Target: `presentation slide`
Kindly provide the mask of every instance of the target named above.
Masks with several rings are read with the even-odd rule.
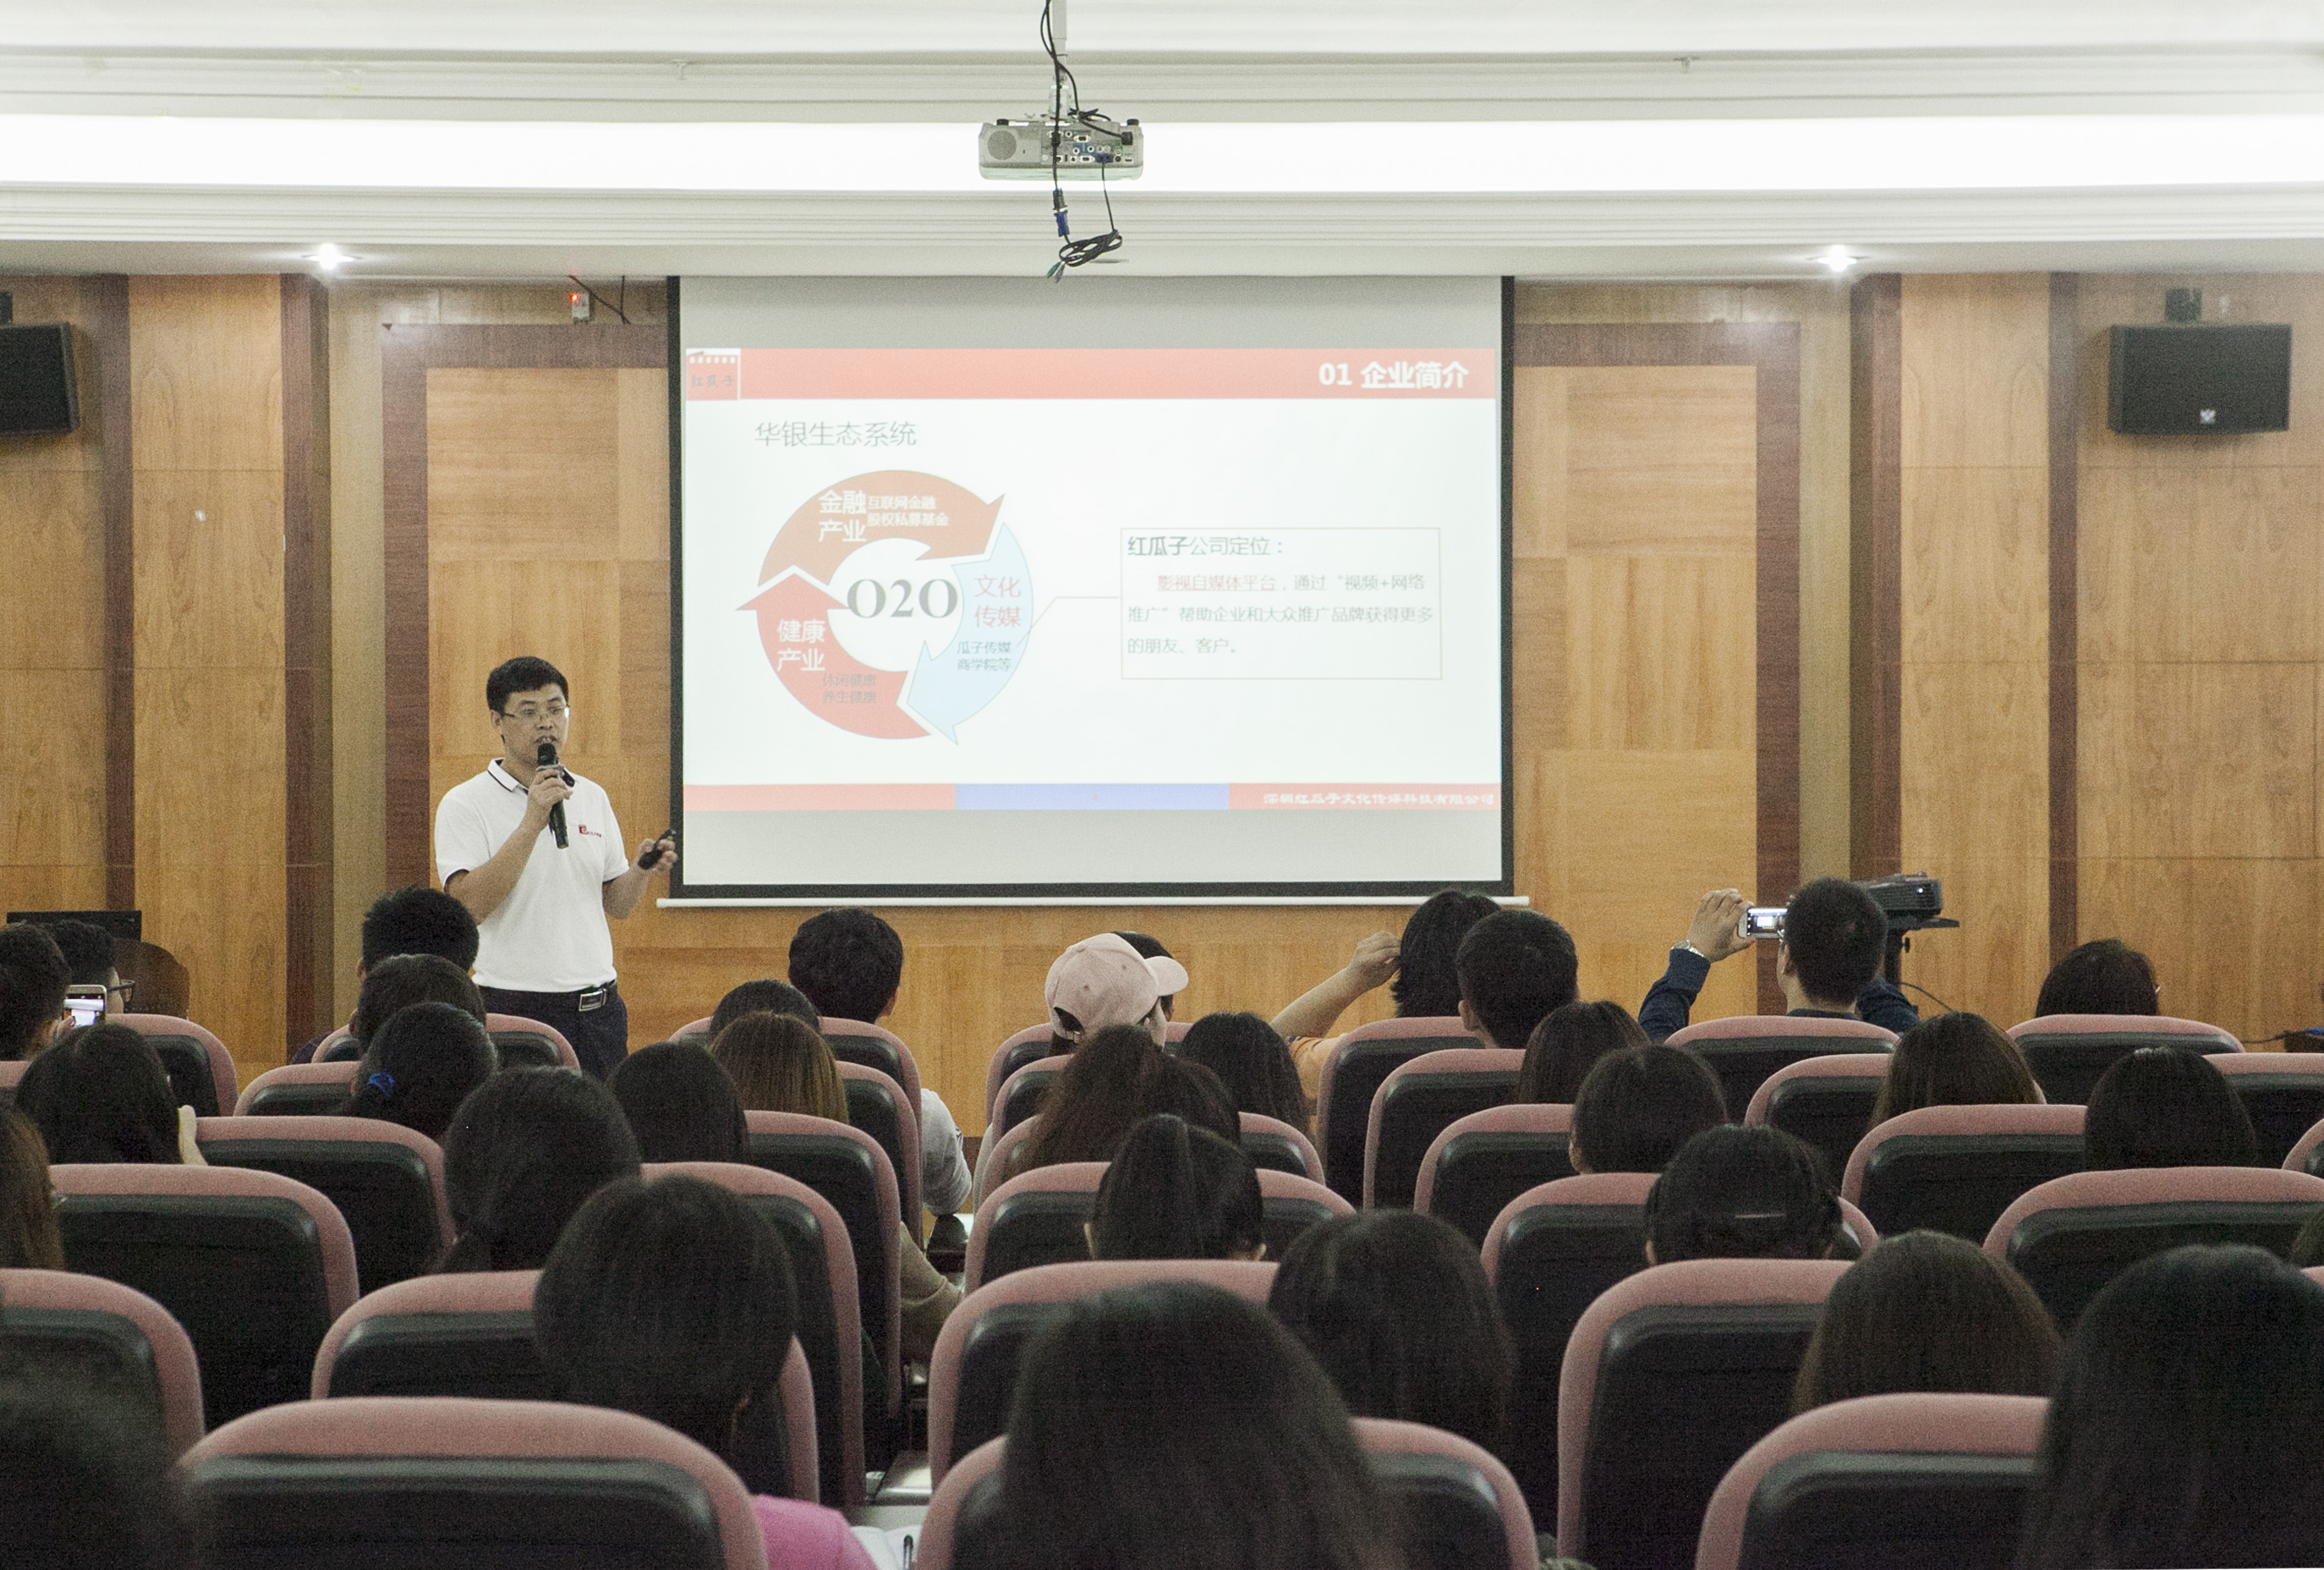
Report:
[[[1498,280],[683,280],[679,291],[678,782],[685,849],[678,898],[1413,893],[1454,883],[1506,891],[1501,294]]]

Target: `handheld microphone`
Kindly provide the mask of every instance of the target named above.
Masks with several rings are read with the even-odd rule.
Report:
[[[551,808],[549,823],[557,847],[562,850],[568,845],[567,817],[563,803],[559,802]],[[536,758],[537,770],[554,767],[558,764],[558,752],[554,741],[543,740],[539,743]]]

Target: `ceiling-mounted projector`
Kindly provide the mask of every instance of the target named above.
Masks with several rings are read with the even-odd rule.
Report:
[[[1136,117],[1118,123],[1093,109],[1057,115],[1038,113],[1021,120],[1000,118],[979,127],[978,168],[983,178],[1000,180],[1129,180],[1143,172],[1144,134]]]

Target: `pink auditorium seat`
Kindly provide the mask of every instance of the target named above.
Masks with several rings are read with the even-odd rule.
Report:
[[[580,1067],[576,1053],[562,1033],[549,1024],[523,1016],[487,1013],[485,1026],[501,1054],[503,1067],[559,1067],[576,1069]],[[360,1059],[360,1049],[352,1046],[352,1032],[344,1025],[318,1044],[313,1062],[351,1062]]]
[[[360,1288],[367,1292],[421,1274],[431,1268],[454,1233],[446,1193],[441,1149],[427,1136],[382,1119],[332,1116],[233,1117],[198,1119],[196,1140],[209,1165],[268,1170],[307,1184],[328,1197],[348,1224],[355,1248]]]
[[[1437,1134],[1462,1117],[1513,1101],[1523,1051],[1473,1045],[1428,1052],[1392,1067],[1373,1095],[1367,1122],[1362,1185],[1364,1207],[1412,1207],[1420,1168]]]
[[[1011,1073],[988,1104],[987,1139],[997,1139],[1010,1128],[1036,1114],[1049,1088],[1064,1072],[1065,1058],[1040,1058],[1027,1063]]]
[[[1501,1564],[1508,1570],[1536,1570],[1540,1561],[1531,1515],[1507,1469],[1487,1451],[1456,1436],[1418,1424],[1359,1418],[1351,1420],[1355,1436],[1387,1490],[1398,1500],[1406,1522],[1408,1561],[1413,1566],[1457,1565],[1481,1570]],[[961,1541],[973,1538],[998,1506],[1000,1473],[1006,1453],[1006,1438],[993,1438],[963,1457],[936,1492],[924,1520],[913,1563],[918,1570],[953,1570]]]
[[[1435,1135],[1422,1159],[1415,1187],[1414,1209],[1446,1220],[1481,1247],[1496,1218],[1511,1200],[1539,1186],[1574,1175],[1568,1151],[1571,1106],[1561,1104],[1512,1104],[1473,1113],[1454,1121]]]
[[[2324,1121],[2319,1121],[2309,1128],[2292,1146],[2281,1164],[2284,1169],[2324,1177]]]
[[[234,1109],[235,1116],[332,1115],[345,1104],[359,1064],[353,1060],[282,1066],[264,1071],[241,1090]]]
[[[1849,1157],[1840,1191],[1888,1235],[1916,1229],[1938,1230],[1980,1243],[1996,1219],[2019,1196],[2040,1183],[2081,1169],[2083,1108],[2079,1104],[1996,1104],[1931,1106],[1901,1114],[1872,1129]]]
[[[1792,1389],[1824,1298],[1847,1265],[1835,1261],[1713,1259],[1648,1268],[1607,1289],[1582,1316],[1567,1346],[1559,1390],[1558,1550],[1602,1570],[1640,1570],[1685,1563],[1696,1543],[1706,1507],[1729,1466],[1788,1418]]]
[[[1893,1032],[1863,1020],[1779,1015],[1746,1015],[1700,1022],[1675,1031],[1667,1039],[1668,1044],[1693,1049],[1719,1076],[1730,1118],[1742,1116],[1760,1085],[1777,1070],[1791,1063],[1822,1055],[1886,1052],[1896,1039]]]
[[[2077,1173],[2042,1184],[2019,1197],[1994,1224],[1983,1242],[1986,1252],[2015,1267],[2049,1307],[2061,1332],[2070,1333],[2084,1307],[2116,1275],[2143,1258],[2190,1243],[2249,1243],[2282,1256],[2302,1226],[2324,1205],[2324,1179],[2275,1168],[2183,1167]]]
[[[245,1565],[426,1563],[619,1564],[638,1570],[764,1570],[768,1556],[745,1485],[711,1452],[658,1424],[623,1412],[558,1403],[377,1397],[297,1403],[247,1417],[208,1436],[187,1455],[183,1473],[203,1570]]]
[[[1373,1095],[1394,1068],[1430,1051],[1481,1045],[1456,1016],[1390,1019],[1356,1027],[1341,1036],[1324,1060],[1315,1116],[1315,1140],[1323,1158],[1328,1185],[1354,1205],[1362,1202],[1365,1153]]]
[[[1696,1550],[1694,1570],[1766,1570],[1807,1564],[1877,1565],[1901,1570],[2006,1570],[2013,1565],[2048,1403],[2038,1398],[1971,1394],[1888,1394],[1836,1402],[1792,1418],[1750,1448],[1722,1479],[1706,1512]]]
[[[2243,1103],[2254,1124],[2261,1161],[2279,1165],[2311,1126],[2324,1117],[2324,1052],[2241,1052],[2210,1055],[2209,1062],[2224,1075]]]
[[[969,1292],[1019,1270],[1087,1261],[1084,1226],[1093,1216],[1096,1192],[1108,1166],[1107,1162],[1058,1163],[1028,1171],[1000,1186],[979,1208],[970,1235],[962,1286]],[[1324,1186],[1293,1173],[1259,1169],[1267,1259],[1277,1260],[1302,1232],[1333,1214],[1353,1214],[1353,1207]]]
[[[876,1023],[824,1015],[819,1020],[819,1028],[836,1057],[878,1069],[898,1082],[916,1108],[919,1105],[924,1082],[910,1048],[897,1036]]]
[[[1323,1181],[1322,1163],[1306,1132],[1286,1122],[1259,1113],[1243,1112],[1239,1113],[1242,1147],[1256,1167],[1292,1173],[1319,1183]]]
[[[1015,1032],[1001,1044],[989,1061],[982,1104],[989,1113],[1009,1076],[1026,1065],[1049,1057],[1053,1028],[1046,1022]],[[1170,1020],[1165,1027],[1168,1042],[1174,1044],[1184,1039],[1191,1027],[1191,1021]]]
[[[136,1030],[152,1045],[161,1059],[180,1104],[195,1106],[198,1115],[220,1115],[236,1104],[237,1079],[233,1058],[222,1042],[208,1030],[191,1020],[169,1015],[125,1012],[109,1017],[105,1022],[124,1025]]]
[[[62,1164],[51,1168],[59,1225],[70,1269],[120,1282],[154,1298],[185,1327],[200,1360],[207,1418],[213,1426],[266,1405],[303,1398],[313,1356],[332,1323],[357,1297],[356,1257],[346,1224],[327,1198],[309,1186],[269,1172],[226,1167]]]
[[[928,1428],[933,1480],[940,1485],[954,1459],[1002,1431],[1014,1387],[1016,1368],[1026,1343],[1065,1305],[1111,1289],[1167,1280],[1206,1282],[1264,1305],[1269,1294],[1276,1267],[1268,1262],[1190,1261],[1141,1261],[1051,1264],[1019,1270],[968,1295],[945,1323],[930,1362]]]
[[[972,1202],[978,1209],[1007,1180],[1009,1161],[1017,1149],[1030,1139],[1039,1125],[1038,1117],[1016,1124],[997,1136],[988,1135],[980,1150],[975,1168],[976,1185]]]
[[[881,1071],[856,1062],[840,1060],[837,1064],[848,1105],[848,1122],[873,1138],[888,1154],[898,1187],[900,1215],[917,1241],[920,1234],[923,1167],[919,1103],[916,1095],[908,1095],[901,1085]]]
[[[754,1166],[708,1162],[648,1163],[641,1170],[648,1179],[679,1172],[719,1183],[742,1195],[772,1222],[791,1260],[798,1289],[797,1335],[806,1353],[814,1388],[823,1501],[844,1508],[859,1507],[863,1501],[864,1450],[862,1333],[852,1244],[838,1214],[825,1198],[795,1179]]]
[[[53,1352],[69,1354],[76,1363],[93,1361],[153,1391],[171,1453],[180,1455],[200,1438],[204,1430],[202,1390],[197,1357],[187,1333],[161,1305],[142,1293],[103,1278],[60,1270],[0,1269],[0,1335],[38,1362]]]
[[[2203,1022],[2165,1016],[2064,1014],[2038,1017],[2013,1027],[2006,1033],[2016,1043],[2049,1102],[2083,1104],[2100,1076],[2116,1059],[2144,1047],[2175,1046],[2203,1054],[2240,1053],[2243,1048],[2232,1033]]]
[[[1779,1068],[1758,1086],[1740,1117],[1744,1124],[1773,1126],[1801,1139],[1823,1154],[1829,1172],[1836,1183],[1845,1170],[1849,1155],[1870,1128],[1873,1108],[1886,1077],[1890,1058],[1887,1053],[1835,1053],[1801,1059]]]

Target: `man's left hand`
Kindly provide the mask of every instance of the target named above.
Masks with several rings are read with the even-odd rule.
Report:
[[[664,837],[641,842],[634,864],[652,875],[667,873],[676,864],[677,848],[674,839]]]

